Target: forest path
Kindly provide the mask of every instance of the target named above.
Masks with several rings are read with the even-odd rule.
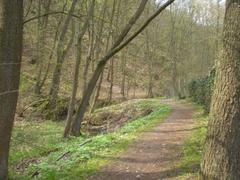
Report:
[[[163,100],[163,104],[169,104],[172,108],[172,112],[168,118],[163,122],[158,125],[152,129],[145,132],[131,145],[130,145],[129,149],[118,157],[113,157],[113,161],[103,168],[95,175],[89,178],[91,180],[133,180],[137,179],[148,180],[176,179],[179,179],[175,177],[182,171],[176,167],[176,163],[180,161],[181,155],[181,148],[187,136],[191,133],[194,128],[194,122],[192,118],[193,114],[193,109],[190,105],[177,102],[173,100]]]

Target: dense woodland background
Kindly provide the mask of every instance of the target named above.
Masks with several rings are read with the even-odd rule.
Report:
[[[25,1],[24,8],[24,44],[21,76],[20,97],[17,111],[19,116],[26,116],[32,119],[33,111],[39,110],[42,116],[45,106],[51,112],[55,108],[54,119],[51,113],[45,112],[48,116],[42,119],[53,119],[58,120],[66,118],[68,105],[72,96],[72,89],[78,87],[76,94],[76,104],[79,102],[90,78],[100,58],[105,54],[121,31],[138,5],[139,1],[127,0],[82,1],[77,3],[73,11],[69,12],[73,2],[68,0],[58,1],[51,0],[37,1]],[[182,98],[188,96],[188,84],[192,79],[207,76],[213,68],[217,50],[220,45],[219,40],[223,17],[223,6],[220,1],[184,1],[177,1],[166,10],[131,43],[119,53],[112,58],[105,68],[90,102],[91,112],[96,105],[108,104],[128,98],[163,96],[171,97],[176,96]],[[133,29],[137,29],[143,21],[147,19],[157,6],[156,2],[151,1],[144,10],[143,15],[137,22]],[[74,71],[79,70],[78,79],[74,81]],[[89,11],[92,2],[95,8]],[[73,14],[66,20],[68,13]],[[33,109],[27,106],[39,106]]]

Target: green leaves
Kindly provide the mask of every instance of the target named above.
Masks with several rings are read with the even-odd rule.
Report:
[[[211,98],[213,90],[215,74],[215,69],[213,69],[208,76],[199,78],[198,79],[194,79],[190,82],[188,86],[189,94],[190,98],[196,103],[203,106],[205,111],[205,113],[209,113],[211,101]]]

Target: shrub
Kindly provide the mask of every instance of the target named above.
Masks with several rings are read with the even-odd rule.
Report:
[[[205,113],[209,113],[211,101],[211,98],[213,89],[215,74],[215,69],[213,69],[208,76],[203,77],[191,80],[188,86],[189,93],[189,97],[193,100],[192,101],[204,107]]]

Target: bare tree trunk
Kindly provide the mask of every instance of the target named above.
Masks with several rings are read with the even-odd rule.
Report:
[[[8,180],[8,167],[9,147],[12,129],[13,125],[17,102],[18,96],[20,73],[22,50],[22,39],[23,31],[22,33],[23,17],[23,0],[0,0],[0,180]]]
[[[148,64],[149,68],[148,66],[149,72],[149,76],[148,89],[148,93],[147,94],[148,98],[153,98],[153,81],[152,70],[153,70],[152,66],[152,62],[149,62],[149,66]]]
[[[137,86],[136,88],[137,84],[137,76],[136,78],[137,72],[137,61],[135,57],[134,59],[134,82],[133,87],[134,85],[133,90],[133,98],[136,98],[136,90]]]
[[[74,32],[71,34],[73,34],[67,46],[68,47],[64,47],[65,40],[66,38],[67,30],[71,20],[72,15],[74,11],[75,7],[77,3],[77,0],[73,0],[69,11],[67,16],[64,22],[63,28],[60,34],[58,43],[57,48],[57,62],[56,66],[54,70],[52,82],[50,92],[50,98],[51,96],[50,103],[50,108],[54,110],[56,105],[58,94],[59,89],[62,66],[66,55],[73,42]]]
[[[98,29],[97,30],[96,36],[97,36],[95,41],[94,50],[94,59],[92,59],[92,72],[94,71],[95,61],[96,60],[98,60],[100,56],[102,50],[101,45],[103,34],[104,25],[105,21],[104,19],[106,18],[107,6],[107,2],[109,1],[105,0],[104,1],[104,2],[101,9],[101,15],[100,17],[101,19],[97,25]]]
[[[38,37],[37,48],[37,73],[35,89],[35,93],[39,95],[40,93],[41,95],[41,81],[44,65],[44,57],[45,57],[44,53],[45,41],[46,31],[48,23],[48,16],[44,16],[44,17],[38,19]],[[40,16],[43,8],[44,12],[44,13],[48,13],[50,9],[51,1],[52,0],[48,0],[44,2],[40,0],[38,2],[38,15]],[[48,5],[44,6],[45,3]]]
[[[83,73],[83,93],[86,90],[88,78],[89,66],[92,64],[90,63],[94,64],[94,61],[93,63],[95,49],[97,45],[101,39],[95,38],[95,36],[94,15],[91,16],[89,20],[91,23],[91,25],[89,22],[88,31],[88,35],[90,43],[90,45],[88,49],[88,55],[87,55],[85,67]],[[100,32],[95,32],[101,34],[98,36],[102,36],[102,27],[100,22]]]
[[[121,57],[122,61],[121,67],[122,69],[121,68],[122,73],[122,77],[121,88],[121,94],[123,99],[127,98],[125,96],[125,89],[126,75],[126,65],[127,51],[124,51],[123,49],[122,54],[122,59]]]
[[[178,53],[174,50],[178,49],[175,47],[177,46],[176,43],[176,31],[175,33],[176,29],[175,30],[176,26],[176,21],[173,15],[172,9],[171,11],[170,9],[171,13],[171,30],[170,34],[171,38],[170,39],[169,50],[171,61],[171,73],[173,89],[173,96],[178,96],[177,79],[177,64],[176,53]]]
[[[110,77],[109,82],[110,80],[110,85],[109,90],[108,97],[107,101],[110,102],[112,101],[113,89],[114,74],[114,61],[113,57],[110,61],[110,70],[109,75]]]
[[[88,50],[88,54],[87,56],[85,65],[83,73],[83,93],[86,89],[87,85],[87,79],[90,63],[92,62],[94,53],[94,27],[92,27],[92,30],[89,30],[90,44],[90,46]],[[92,20],[92,25],[93,23],[93,18]]]
[[[76,47],[76,61],[74,77],[73,85],[72,94],[69,106],[68,112],[65,129],[64,132],[64,137],[67,137],[69,134],[70,129],[72,121],[72,118],[75,107],[75,103],[78,86],[79,68],[80,68],[81,58],[82,41],[83,37],[86,32],[89,25],[90,20],[94,13],[94,10],[95,0],[91,0],[91,5],[89,7],[88,14],[87,16],[84,24],[81,31],[79,32]],[[79,28],[81,28],[80,26]]]
[[[109,102],[111,102],[112,98],[113,82],[113,70],[114,66],[113,68],[114,62],[113,64],[113,59],[114,58],[110,59],[109,68],[108,67],[107,81],[111,83],[110,84],[107,100]],[[110,22],[109,33],[110,31],[107,42],[108,44],[111,37],[112,40],[112,43],[114,43],[115,38],[116,30],[113,29],[113,23],[115,15],[116,5],[116,0],[113,0],[113,6],[111,14]]]
[[[61,76],[62,72],[62,68],[65,58],[67,54],[67,53],[71,47],[74,40],[75,32],[75,23],[72,19],[72,34],[68,43],[66,49],[58,49],[57,52],[57,63],[54,70],[53,75],[52,83],[50,91],[50,108],[52,109],[54,116],[55,114],[55,109],[58,97],[58,95],[60,84]],[[55,116],[54,117],[55,119]]]
[[[99,35],[96,42],[96,59],[99,59],[100,54],[101,50],[99,46],[100,46],[100,43],[102,35],[104,23],[103,19],[105,18],[107,6],[107,0],[105,0],[103,5],[102,12],[102,20],[100,24]],[[101,75],[99,82],[96,88],[95,89],[94,98],[93,96],[92,101],[90,105],[90,113],[93,113],[95,109],[97,101],[98,101],[100,95],[101,87],[104,75],[104,72],[102,72]],[[112,15],[110,21],[110,25],[109,32],[113,31],[112,30],[112,25],[113,17],[115,9],[115,0],[113,3]],[[109,33],[107,37],[107,40],[105,49],[105,53],[107,53],[109,49],[110,40],[111,36],[111,33]]]
[[[173,57],[172,62],[172,76],[173,90],[173,95],[176,97],[179,95],[177,83],[177,64],[176,59],[177,58]]]
[[[206,180],[216,180],[220,179],[225,180],[235,180],[239,179],[240,175],[240,130],[239,132],[240,124],[239,119],[240,115],[240,42],[239,44],[240,36],[240,0],[226,0],[226,10],[223,34],[223,50],[219,52],[221,55],[218,60],[217,69],[217,73],[215,81],[215,89],[213,95],[209,122],[205,148],[201,169],[201,179]]]
[[[91,103],[90,112],[91,113],[93,113],[95,109],[97,100],[99,99],[101,88],[102,83],[104,74],[104,72],[102,72],[102,73],[99,80],[98,84],[96,88],[96,92],[94,97],[93,98],[93,102]]]
[[[113,57],[110,61],[110,82],[109,93],[108,102],[111,102],[112,100],[113,93],[114,79],[114,61]],[[121,0],[118,0],[118,2],[116,14],[116,20],[115,20],[116,22],[114,26],[117,27],[119,27],[120,26],[119,21],[120,12],[121,6],[121,2],[122,4]],[[114,27],[113,36],[112,35],[113,42],[114,42],[117,36],[118,32],[119,31],[115,28]]]
[[[95,71],[88,85],[87,90],[84,95],[80,105],[78,108],[76,117],[73,124],[71,134],[77,136],[81,135],[80,134],[81,124],[85,113],[87,109],[88,103],[94,89],[99,78],[99,77],[103,71],[106,64],[109,60],[112,57],[121,50],[127,45],[145,29],[152,20],[156,17],[167,7],[172,3],[174,2],[174,0],[170,0],[168,1],[159,8],[142,26],[132,35],[127,39],[124,41],[125,38],[137,20],[138,20],[142,13],[148,0],[142,0],[139,7],[136,12],[129,21],[109,51],[99,62]]]
[[[149,35],[148,30],[146,30],[146,47],[145,58],[148,63],[148,73],[149,77],[148,82],[148,87],[147,96],[148,98],[152,98],[153,96],[153,90],[152,92],[153,84],[153,76],[152,78],[153,74],[152,76],[153,65],[152,62],[153,64],[152,60],[153,62],[152,56],[152,52],[150,52]]]
[[[128,99],[130,95],[129,94],[131,87],[130,79],[128,77],[127,82],[127,92],[126,93]],[[134,97],[136,92],[135,90],[137,89],[134,89]]]
[[[42,74],[42,70],[40,68],[37,76],[37,81],[35,87],[35,92],[36,94],[40,94],[41,92],[41,90],[45,83],[49,74],[49,72],[51,64],[52,58],[53,60],[54,53],[56,46],[59,34],[60,27],[64,17],[64,15],[62,15],[59,20],[57,24],[56,31],[54,37],[53,45],[50,52],[49,56],[47,60],[49,60],[45,63],[47,63],[47,66],[44,74],[42,75],[44,77],[41,77],[41,75],[38,74]],[[67,0],[65,0],[65,2],[63,6],[62,11],[64,11],[67,5]],[[51,1],[52,0],[49,0],[49,4]],[[47,9],[46,11],[48,12],[49,10]],[[46,23],[46,27],[47,25],[49,23]],[[49,5],[50,7],[50,4]]]
[[[110,82],[109,93],[108,102],[111,102],[112,100],[113,93],[114,79],[114,61],[113,57],[110,61]],[[121,5],[121,0],[118,0],[118,2],[116,14],[116,20],[115,20],[116,22],[114,26],[117,27],[119,27],[119,20]],[[116,28],[115,27],[113,33],[112,37],[113,41],[114,42],[117,36],[118,32]]]

